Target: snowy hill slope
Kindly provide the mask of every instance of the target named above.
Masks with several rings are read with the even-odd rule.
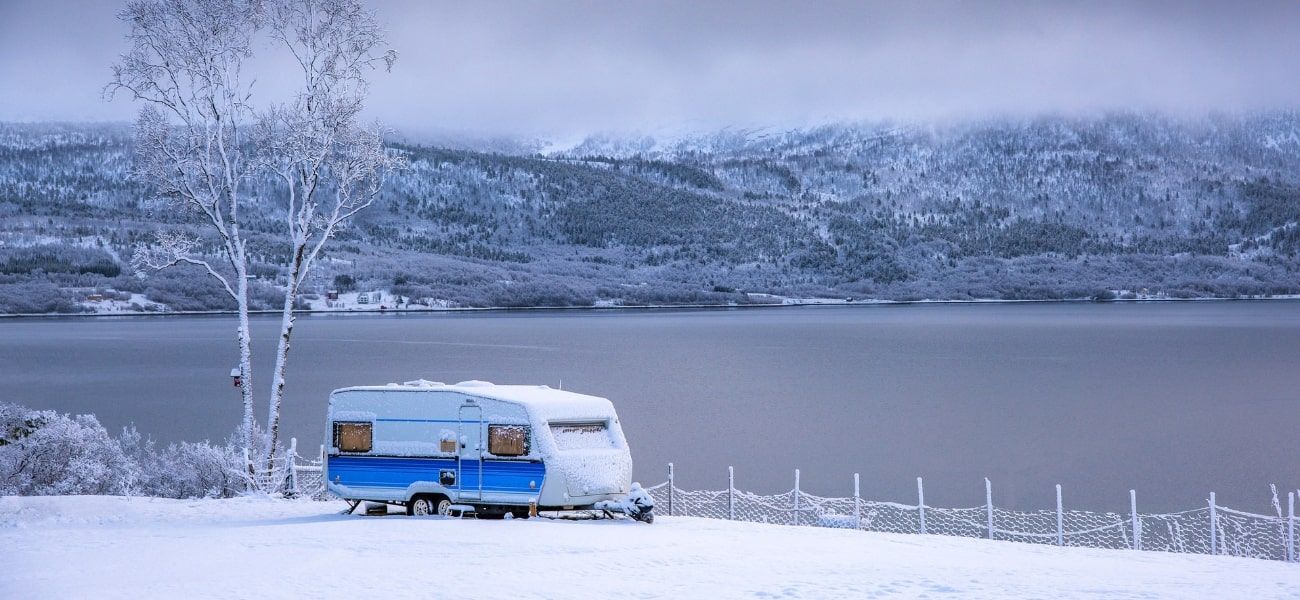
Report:
[[[1139,113],[941,124],[844,123],[799,130],[734,130],[664,138],[597,136],[567,150],[538,155],[536,142],[474,145],[446,139],[435,146],[393,144],[410,159],[410,169],[391,177],[378,201],[338,235],[308,292],[384,290],[428,304],[483,306],[589,306],[594,304],[745,303],[749,291],[798,297],[894,299],[1072,299],[1143,293],[1181,297],[1300,294],[1300,113],[1280,112],[1186,119]],[[200,269],[182,269],[142,280],[133,277],[128,263],[135,247],[166,231],[195,229],[193,216],[153,200],[150,191],[128,177],[132,150],[130,125],[0,124],[0,312],[68,312],[87,308],[88,296],[136,293],[172,310],[229,309],[228,299]],[[285,200],[272,181],[262,181],[260,201],[240,209],[252,253],[253,305],[274,309],[288,256],[280,235]]]
[[[253,499],[184,501],[135,498],[83,496],[79,497],[0,497],[0,598],[283,598],[574,598],[619,597],[712,598],[753,597],[828,598],[929,597],[998,598],[1300,598],[1300,565],[1225,557],[1061,548],[943,537],[880,534],[664,517],[651,526],[625,522],[485,521],[336,515],[342,503],[295,502]]]

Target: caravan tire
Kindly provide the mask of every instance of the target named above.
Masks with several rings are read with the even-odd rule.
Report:
[[[417,495],[410,500],[406,506],[406,511],[408,516],[427,516],[435,513],[435,497],[427,495]]]
[[[453,503],[447,497],[440,496],[433,497],[434,512],[441,516],[451,516],[451,507]]]

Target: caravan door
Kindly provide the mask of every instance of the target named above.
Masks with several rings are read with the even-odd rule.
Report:
[[[482,436],[483,427],[482,420],[482,408],[470,400],[459,408],[458,436],[460,443],[457,459],[457,484],[459,492],[459,500],[481,500],[483,475],[482,462],[482,454],[484,450]]]

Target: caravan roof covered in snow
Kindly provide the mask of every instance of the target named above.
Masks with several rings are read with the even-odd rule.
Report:
[[[335,393],[354,391],[413,392],[447,391],[477,397],[494,399],[523,405],[548,418],[566,418],[572,416],[613,416],[613,404],[605,398],[575,393],[551,388],[545,385],[499,385],[484,381],[472,380],[451,384],[421,379],[400,384],[392,383],[382,386],[360,386],[337,389]]]

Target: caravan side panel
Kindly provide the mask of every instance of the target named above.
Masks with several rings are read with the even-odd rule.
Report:
[[[341,390],[331,395],[327,453],[325,473],[329,490],[343,499],[405,502],[418,493],[444,494],[456,502],[524,505],[537,496],[545,481],[546,469],[539,457],[531,456],[504,460],[476,450],[476,446],[486,446],[488,425],[527,423],[526,413],[520,406],[496,400],[474,397],[451,391],[396,389]],[[369,452],[344,452],[333,446],[333,424],[337,422],[370,423],[374,438]],[[461,407],[470,403],[477,407],[472,420],[461,421]],[[442,444],[450,436],[451,448]],[[447,471],[456,474],[448,480]]]
[[[384,500],[402,501],[417,493],[445,493],[455,499],[461,489],[478,489],[478,462],[462,461],[461,475],[457,485],[450,488],[435,484],[443,470],[454,470],[458,465],[456,459],[434,458],[363,456],[336,456],[330,458],[330,471],[331,487],[347,490],[348,497]],[[546,471],[542,462],[487,460],[482,462],[483,503],[525,504],[534,497],[544,480]]]

